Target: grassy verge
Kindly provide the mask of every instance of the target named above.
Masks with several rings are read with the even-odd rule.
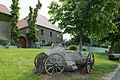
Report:
[[[33,74],[33,69],[35,68],[33,62],[35,56],[39,53],[43,51],[45,51],[45,49],[39,50],[41,49],[0,49],[0,80],[42,80],[41,78]]]
[[[46,51],[46,49],[0,49],[0,80],[44,80],[39,76],[37,76],[33,74],[33,70],[35,69],[33,62],[34,59],[37,54],[41,52]],[[107,54],[95,54],[95,60],[96,58],[95,62],[94,73],[89,75],[90,74],[86,74],[82,75],[85,77],[73,78],[64,78],[64,80],[100,80],[101,77],[105,75],[103,74],[107,74],[112,71],[113,71],[114,67],[115,69],[119,63],[117,62],[109,61],[107,58]]]

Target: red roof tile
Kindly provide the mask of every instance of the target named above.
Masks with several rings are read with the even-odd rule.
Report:
[[[11,14],[7,8],[7,7],[1,4],[0,5],[0,12],[3,13],[10,15],[11,15]]]
[[[41,15],[38,15],[37,19],[37,23],[36,24],[44,27],[47,28],[57,31],[62,32],[61,30],[54,25],[47,21],[49,20],[45,17]],[[27,18],[25,18],[21,19],[18,23],[19,30],[20,29],[25,28],[27,25],[28,27]]]

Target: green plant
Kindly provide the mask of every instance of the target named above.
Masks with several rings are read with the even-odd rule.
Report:
[[[4,40],[0,39],[0,45],[4,46],[7,45],[8,41],[6,40]]]
[[[3,14],[5,13],[0,13],[0,21],[10,22],[11,16],[9,15]]]
[[[83,48],[83,51],[87,51],[87,49],[85,48]]]
[[[118,42],[115,43],[114,53],[117,54],[115,53],[120,53],[120,43]]]
[[[77,50],[77,46],[75,45],[70,45],[69,48],[71,50]]]
[[[32,47],[31,43],[33,42],[37,42],[39,39],[38,35],[37,34],[37,30],[36,25],[37,27],[36,22],[36,20],[38,15],[38,11],[41,7],[42,5],[39,0],[38,0],[38,4],[37,4],[35,9],[33,11],[33,8],[31,6],[29,7],[30,13],[29,12],[27,23],[28,21],[28,27],[27,28],[26,35],[29,40],[29,47]]]
[[[68,33],[74,36],[75,35],[77,34],[79,37],[79,48],[81,52],[82,48],[83,35],[87,35],[89,38],[93,40],[93,39],[98,40],[101,38],[105,37],[109,34],[107,33],[114,32],[116,29],[116,23],[115,23],[111,20],[113,20],[115,16],[113,15],[118,12],[120,6],[119,5],[120,1],[118,0],[86,0],[59,0],[59,2],[55,2],[55,1],[52,2],[49,7],[49,12],[47,12],[51,15],[50,20],[53,24],[58,23],[58,26],[65,31],[64,32],[64,33]]]
[[[12,0],[11,9],[11,17],[12,17],[10,22],[11,28],[10,32],[11,30],[11,36],[10,34],[11,38],[11,44],[16,45],[18,45],[18,40],[19,30],[17,25],[19,17],[19,9],[20,9],[18,5],[19,5],[19,0]]]

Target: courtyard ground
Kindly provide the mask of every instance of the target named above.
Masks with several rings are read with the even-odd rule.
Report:
[[[84,70],[84,69],[73,72],[62,72],[64,73],[58,76],[51,77],[46,74],[42,75],[40,74],[39,76],[35,74],[34,73],[35,68],[33,62],[34,59],[37,54],[41,52],[48,50],[46,49],[0,49],[0,80],[51,80],[49,79],[54,80],[101,80],[101,78],[111,72],[118,66],[119,62],[115,61],[109,61],[108,59],[108,55],[103,53],[95,53],[95,63],[94,70],[92,74],[86,74]]]
[[[119,70],[116,71],[114,77],[110,80],[120,80],[120,64],[118,68],[117,69]]]

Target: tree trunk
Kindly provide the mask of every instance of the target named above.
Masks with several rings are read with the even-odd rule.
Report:
[[[80,34],[79,46],[79,50],[81,53],[82,49],[82,31]]]
[[[110,54],[114,54],[114,49],[115,47],[114,42],[111,42]]]

